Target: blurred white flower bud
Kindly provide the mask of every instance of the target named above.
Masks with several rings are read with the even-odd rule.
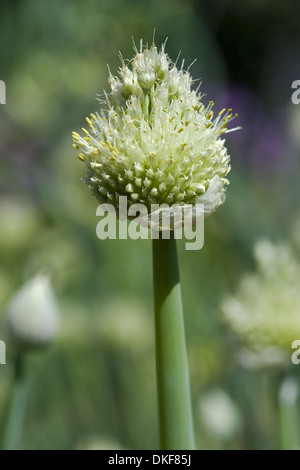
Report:
[[[240,412],[237,406],[229,396],[221,389],[216,389],[211,391],[199,400],[199,416],[202,423],[211,434],[222,439],[230,438],[240,432],[242,423]]]
[[[6,309],[6,313],[5,322],[9,335],[19,348],[38,348],[48,345],[54,338],[58,332],[59,324],[59,311],[56,299],[48,276],[43,274],[39,274],[20,288],[13,296]]]

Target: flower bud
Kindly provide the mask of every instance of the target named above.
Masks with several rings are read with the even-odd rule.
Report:
[[[43,274],[39,274],[20,288],[13,296],[6,309],[5,324],[9,335],[18,348],[38,348],[48,345],[54,338],[58,332],[59,322],[59,312],[57,302],[48,276]]]
[[[148,66],[146,66],[138,72],[138,80],[140,85],[143,89],[147,90],[151,88],[155,81],[156,77],[155,73],[153,69],[149,64]]]
[[[134,73],[126,67],[122,67],[124,68],[121,70],[121,74],[123,81],[123,85],[126,91],[131,95],[135,95],[138,96],[143,94],[142,90],[138,82],[138,78],[136,73]]]

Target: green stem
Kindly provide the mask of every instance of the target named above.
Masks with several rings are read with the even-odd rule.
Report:
[[[298,413],[297,398],[299,391],[298,385],[295,379],[291,377],[288,377],[282,380],[278,395],[279,416],[280,450],[295,450],[299,449],[300,441],[298,419]]]
[[[194,450],[194,440],[188,366],[185,339],[180,283],[176,247],[173,231],[170,239],[153,239],[153,263],[154,285],[155,321],[156,337],[156,359],[158,399],[161,446],[162,450]]]
[[[28,392],[28,384],[24,370],[24,364],[22,355],[19,353],[16,358],[15,363],[15,373],[12,396],[11,399],[7,425],[4,442],[4,450],[16,450],[20,449],[20,446],[27,400]]]

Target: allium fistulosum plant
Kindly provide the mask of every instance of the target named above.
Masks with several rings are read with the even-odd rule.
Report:
[[[89,129],[82,129],[84,134],[73,133],[73,145],[80,152],[78,157],[86,166],[87,174],[83,181],[87,184],[98,202],[112,204],[118,214],[120,196],[127,196],[128,207],[136,203],[143,204],[151,212],[151,204],[168,205],[179,204],[179,206],[203,204],[205,217],[215,211],[225,201],[225,188],[228,183],[226,176],[230,170],[230,158],[224,144],[223,134],[228,132],[227,125],[235,116],[228,110],[223,109],[214,117],[212,100],[205,106],[202,102],[203,95],[192,88],[194,82],[189,72],[173,64],[165,52],[165,43],[159,51],[154,44],[149,48],[141,43],[140,49],[135,48],[135,55],[131,61],[123,60],[117,77],[109,74],[109,90],[102,98],[100,111],[87,118]],[[159,408],[161,445],[163,449],[194,449],[194,443],[189,378],[184,329],[180,284],[174,231],[170,230],[167,237],[162,230],[160,236],[153,239],[153,261],[158,404]]]
[[[59,317],[59,307],[49,277],[44,274],[40,273],[26,283],[13,295],[5,309],[5,327],[12,350],[14,350],[13,364],[14,370],[14,378],[12,386],[12,394],[9,407],[7,424],[4,439],[4,450],[19,450],[21,446],[22,435],[29,391],[29,386],[26,360],[29,352],[42,350],[52,343],[58,332],[60,320]]]

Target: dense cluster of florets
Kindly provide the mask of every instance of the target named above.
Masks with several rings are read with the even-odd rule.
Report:
[[[230,170],[230,158],[225,147],[222,135],[227,129],[227,125],[234,117],[230,110],[223,109],[214,119],[212,100],[206,107],[202,103],[202,95],[192,89],[193,81],[189,72],[177,67],[170,60],[162,47],[160,51],[153,45],[149,48],[144,48],[141,43],[140,51],[136,50],[136,56],[126,65],[123,59],[118,78],[110,74],[109,80],[110,90],[101,102],[101,111],[87,118],[89,130],[83,129],[84,135],[73,132],[74,147],[80,151],[79,158],[87,165],[87,176],[84,180],[100,203],[112,203],[118,211],[119,196],[127,196],[128,204],[141,203],[151,210],[151,204],[189,204],[204,203],[206,216],[225,201],[225,187],[228,183],[226,176]]]
[[[255,245],[255,256],[258,268],[256,273],[244,275],[234,296],[229,296],[222,302],[222,310],[226,320],[247,352],[252,351],[258,352],[260,363],[275,362],[281,353],[285,365],[290,364],[291,345],[296,338],[295,332],[300,331],[300,324],[299,311],[300,307],[299,294],[300,267],[295,255],[289,245],[275,245],[265,239]]]

